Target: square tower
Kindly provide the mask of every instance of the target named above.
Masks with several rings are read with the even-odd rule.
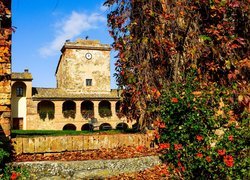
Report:
[[[78,39],[77,41],[73,42],[66,41],[64,45],[61,50],[62,54],[58,63],[56,71],[57,87],[58,88],[71,93],[82,94],[80,93],[89,94],[97,94],[95,93],[103,94],[110,92],[110,55],[111,47],[106,44],[102,44],[97,40],[88,40]]]

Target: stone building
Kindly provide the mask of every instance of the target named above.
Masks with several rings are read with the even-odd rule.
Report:
[[[12,73],[12,96],[11,100],[12,110],[12,129],[43,130],[81,130],[102,129],[100,130],[131,127],[131,124],[126,122],[125,118],[119,116],[120,101],[119,91],[115,89],[110,89],[110,51],[111,49],[109,45],[103,44],[96,40],[85,40],[79,39],[74,42],[66,41],[61,50],[62,53],[58,63],[55,75],[56,75],[57,88],[40,88],[32,87],[32,75],[26,70],[22,73]]]

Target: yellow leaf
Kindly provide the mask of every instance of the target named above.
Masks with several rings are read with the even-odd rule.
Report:
[[[243,99],[243,96],[241,95],[238,96],[238,100],[240,103]]]
[[[5,8],[5,13],[8,15],[12,14],[11,13],[11,11],[7,8]]]
[[[216,112],[215,116],[218,116],[216,117],[224,115],[224,111],[220,109],[217,111]]]
[[[220,98],[219,107],[219,108],[223,108],[225,105],[222,99],[223,98]]]
[[[195,91],[191,93],[196,96],[199,96],[203,93],[200,91]]]

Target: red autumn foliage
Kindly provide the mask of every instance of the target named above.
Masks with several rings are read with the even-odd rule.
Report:
[[[234,160],[232,156],[231,155],[227,155],[223,157],[223,160],[226,166],[231,167],[233,167],[234,163]]]
[[[160,145],[159,143],[159,148],[162,149],[169,149],[170,147],[170,143],[161,143]]]
[[[108,159],[122,159],[136,157],[140,157],[159,154],[158,153],[158,149],[151,148],[151,149],[147,148],[143,146],[140,146],[136,147],[123,147],[112,149],[100,149],[96,150],[80,151],[69,152],[55,153],[35,154],[25,154],[13,155],[13,161],[17,162],[34,161],[58,161],[58,160],[62,161],[87,160]]]
[[[202,141],[203,139],[204,138],[200,135],[197,135],[196,138],[198,141]]]
[[[20,177],[20,173],[14,172],[13,171],[10,177],[10,180],[16,180]]]
[[[182,149],[182,144],[174,144],[174,148],[175,150],[179,150]]]
[[[171,102],[174,103],[178,103],[178,98],[175,98],[175,97],[171,99]]]
[[[231,136],[228,136],[228,140],[231,141],[235,140],[234,139],[233,135],[229,135]]]
[[[220,149],[219,148],[218,153],[220,156],[224,156],[226,152],[226,150],[224,149]]]
[[[196,157],[201,158],[203,157],[203,154],[202,153],[198,153],[197,152]]]
[[[211,157],[209,156],[208,156],[205,158],[208,163],[212,161]]]

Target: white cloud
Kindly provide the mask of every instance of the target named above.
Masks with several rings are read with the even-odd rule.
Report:
[[[45,46],[39,49],[40,54],[44,57],[52,56],[58,53],[61,48],[66,40],[69,39],[73,39],[78,36],[82,34],[85,31],[98,28],[100,24],[101,23],[106,22],[106,18],[102,16],[97,13],[88,14],[80,13],[73,11],[70,16],[63,20],[56,22],[55,27],[55,38],[49,43]]]
[[[104,12],[108,10],[109,8],[107,6],[101,5],[100,8],[101,11]]]

